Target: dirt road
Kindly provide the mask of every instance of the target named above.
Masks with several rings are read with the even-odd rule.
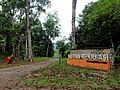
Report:
[[[30,74],[30,72],[40,68],[42,68],[56,61],[57,61],[57,59],[53,59],[53,60],[46,61],[32,64],[28,65],[24,65],[20,66],[7,68],[1,69],[0,70],[0,90],[27,90],[25,89],[20,89],[18,86],[18,79],[21,79],[19,78],[26,76],[24,75]]]

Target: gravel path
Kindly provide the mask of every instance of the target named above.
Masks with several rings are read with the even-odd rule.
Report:
[[[57,59],[53,59],[53,60],[46,61],[32,64],[28,65],[24,65],[20,66],[7,68],[1,69],[0,70],[0,90],[32,90],[30,89],[20,89],[18,86],[17,88],[18,84],[18,79],[21,79],[19,78],[26,76],[24,75],[30,74],[30,72],[40,68],[42,68],[56,61],[57,61]]]

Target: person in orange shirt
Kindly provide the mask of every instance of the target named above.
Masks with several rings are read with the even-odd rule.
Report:
[[[9,64],[12,60],[13,55],[10,56],[9,56],[5,59],[5,63],[8,63]]]

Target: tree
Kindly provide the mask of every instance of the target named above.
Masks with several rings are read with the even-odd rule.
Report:
[[[26,12],[27,24],[27,28],[28,40],[28,61],[29,59],[32,63],[32,50],[31,37],[30,25],[29,16],[30,3],[30,0],[26,0],[26,4],[27,8]]]
[[[22,11],[25,11],[25,6],[24,8],[25,4],[24,6],[24,0],[18,0],[20,1],[16,0],[11,0],[13,1],[9,0],[2,0],[2,2],[0,4],[2,8],[1,9],[1,13],[0,18],[2,18],[0,21],[1,26],[0,27],[2,37],[3,36],[6,38],[5,41],[6,39],[5,43],[6,45],[3,45],[3,49],[4,47],[5,46],[5,51],[8,55],[13,54],[16,56],[17,56],[16,51],[21,51],[17,49],[18,47],[18,45],[17,45],[19,41],[21,34],[21,33],[25,33],[23,32],[25,31],[21,30],[22,28],[23,30],[23,23],[25,26],[25,22],[24,24],[22,20],[21,21],[21,25],[20,25],[19,19],[19,14],[18,16],[19,10],[20,9],[22,9]],[[21,16],[22,18],[25,16]],[[20,29],[20,26],[21,26],[21,29]]]
[[[15,0],[11,1],[7,1],[3,0],[0,4],[2,8],[1,9],[1,15],[0,16],[1,20],[0,21],[1,25],[0,28],[3,35],[4,33],[3,37],[5,34],[6,38],[5,52],[9,54],[12,54],[12,32],[14,29],[14,21],[15,9],[16,5],[15,4]]]
[[[56,39],[54,38],[59,36],[59,30],[60,28],[59,21],[58,17],[57,12],[52,13],[54,14],[50,13],[47,15],[45,23],[43,24],[45,29],[46,35],[47,45],[46,54],[46,58],[48,56],[49,48],[50,40],[52,39]]]
[[[75,14],[76,10],[76,6],[77,0],[72,0],[72,49],[76,49],[75,38],[76,29],[75,24],[75,18],[76,12]]]
[[[18,57],[22,55],[23,56],[25,52],[25,38],[25,34],[28,34],[26,35],[29,39],[29,43],[31,41],[30,38],[31,35],[30,30],[35,27],[34,20],[35,19],[39,17],[42,12],[45,12],[45,7],[50,5],[50,1],[48,0],[3,0],[0,2],[0,6],[2,7],[0,10],[0,39],[2,39],[0,43],[0,48],[5,50],[5,52],[9,54],[9,55],[14,53],[14,55]],[[31,46],[31,50],[28,51],[32,51],[32,45],[28,44],[27,38],[26,40],[27,41],[26,45],[29,45],[30,48]],[[26,55],[28,58],[29,60],[32,56],[31,54],[29,57]],[[26,12],[27,10],[27,16],[28,18],[25,17]],[[28,21],[28,22],[26,25],[26,21]],[[26,26],[28,30],[26,31]],[[26,47],[26,52],[27,50],[27,48],[29,47]],[[31,22],[29,22],[30,19]]]
[[[86,6],[84,10],[83,9],[83,14],[79,16],[79,24],[77,32],[77,45],[80,49],[80,46],[85,47],[93,48],[94,47],[99,47],[110,48],[112,47],[116,51],[117,48],[120,43],[120,39],[116,37],[120,36],[120,18],[120,4],[119,0],[113,0],[115,1],[109,0],[98,0],[100,1],[90,3],[87,5]]]
[[[66,38],[64,37],[63,39],[56,42],[56,49],[58,49],[59,53],[60,54],[62,58],[67,57],[70,49],[71,47],[70,43],[68,41],[66,44]]]
[[[29,21],[30,19],[34,21],[33,19],[35,19],[37,17],[37,15],[39,15],[41,11],[44,11],[45,12],[45,9],[43,9],[43,7],[48,5],[51,2],[49,0],[33,0],[32,2],[33,2],[33,5],[32,6],[30,6],[30,0],[26,0],[27,12],[26,15],[27,15],[27,34],[28,34],[28,60],[32,61],[32,45],[31,45],[31,31],[30,31],[30,22]],[[31,9],[31,12],[36,13],[31,15],[31,17],[29,18],[29,14]],[[34,12],[34,10],[33,9],[36,9],[37,12]],[[26,45],[27,45],[27,42],[26,42]],[[34,4],[36,4],[34,5]],[[31,8],[30,8],[31,7]],[[27,53],[26,53],[27,54]]]

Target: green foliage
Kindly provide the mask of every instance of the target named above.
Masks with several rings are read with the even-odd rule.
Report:
[[[50,49],[51,41],[52,40],[54,40],[57,36],[58,38],[60,31],[59,33],[60,28],[58,16],[57,12],[52,12],[54,13],[48,13],[48,14],[44,23],[43,24],[44,27],[43,27],[45,31],[46,37],[46,43],[47,41],[46,46],[47,44],[46,51],[46,56],[49,56],[50,52],[49,50],[51,49],[52,50],[52,53],[51,52],[52,55],[52,56],[55,54],[52,54],[53,53],[53,52],[52,48],[51,47]]]
[[[48,14],[44,23],[43,23],[45,30],[48,40],[50,39],[54,39],[54,38],[59,36],[59,32],[60,28],[58,16],[57,12],[53,12],[55,13],[48,13]]]
[[[25,55],[25,36],[27,35],[26,32],[26,0],[2,0],[2,2],[0,2],[0,6],[2,7],[0,10],[0,52],[2,52],[6,53],[10,55],[10,54],[14,54],[14,56],[19,57],[21,58],[19,59],[23,59]],[[48,37],[47,31],[44,30],[43,25],[40,21],[39,18],[41,13],[45,12],[46,6],[48,9],[51,4],[52,3],[48,0],[30,0],[30,8],[29,12],[30,22],[30,28],[32,36],[33,47],[32,47],[34,55],[35,56],[46,56],[46,52],[48,41],[47,42],[49,35]],[[50,16],[51,15],[49,14],[51,21],[47,23],[47,21],[48,17],[46,17],[46,21],[47,25],[46,26],[52,27],[53,30],[58,29],[57,25],[58,23],[56,13],[54,16],[54,14]],[[52,41],[50,39],[49,44],[49,49],[48,56],[53,56],[54,52],[53,47],[54,49]],[[53,32],[52,33],[52,29],[50,32],[51,34],[51,38],[56,38],[54,37],[58,36],[57,30]],[[49,31],[48,28],[47,30]],[[20,47],[20,51],[19,49]],[[20,52],[20,56],[19,54]]]
[[[120,63],[120,56],[115,56],[114,59],[115,59],[115,63]]]
[[[3,47],[5,44],[5,37],[1,35],[0,36],[0,52],[2,52],[3,48]]]
[[[66,50],[65,53],[64,57],[65,56],[67,59],[68,55],[69,53],[70,55],[70,50]]]
[[[48,37],[45,30],[43,29],[42,24],[37,18],[34,22],[35,27],[33,28],[32,29],[32,38],[33,48],[33,52],[35,56],[40,56],[45,57],[46,56],[46,52],[48,41],[47,37]],[[49,44],[49,49],[48,56],[51,57],[52,57],[54,53],[54,49],[52,41],[50,39]]]
[[[116,56],[120,56],[120,44],[117,48],[116,52],[115,53]]]
[[[64,39],[60,40],[56,42],[56,49],[58,49],[59,53],[63,59],[64,58],[67,57],[69,53],[69,51],[71,47],[70,43],[68,41],[66,44],[65,40],[66,42],[65,36]]]
[[[88,4],[83,11],[83,14],[79,15],[78,24],[79,22],[77,33],[77,38],[76,40],[78,48],[95,47],[114,47],[115,51],[120,42],[120,39],[118,38],[120,35],[120,1],[118,0],[98,0],[97,2],[93,2]],[[115,46],[112,46],[112,42],[113,44]]]
[[[53,45],[52,41],[50,41],[49,48],[48,57],[53,57],[54,55],[54,43]]]
[[[0,53],[0,62],[3,62],[7,56],[8,55],[4,53]]]
[[[35,56],[45,56],[46,52],[46,44],[45,39],[46,41],[45,37],[46,37],[44,30],[43,32],[41,21],[40,23],[39,20],[37,20],[34,22],[36,26],[32,29],[32,36],[33,48],[33,52]]]

